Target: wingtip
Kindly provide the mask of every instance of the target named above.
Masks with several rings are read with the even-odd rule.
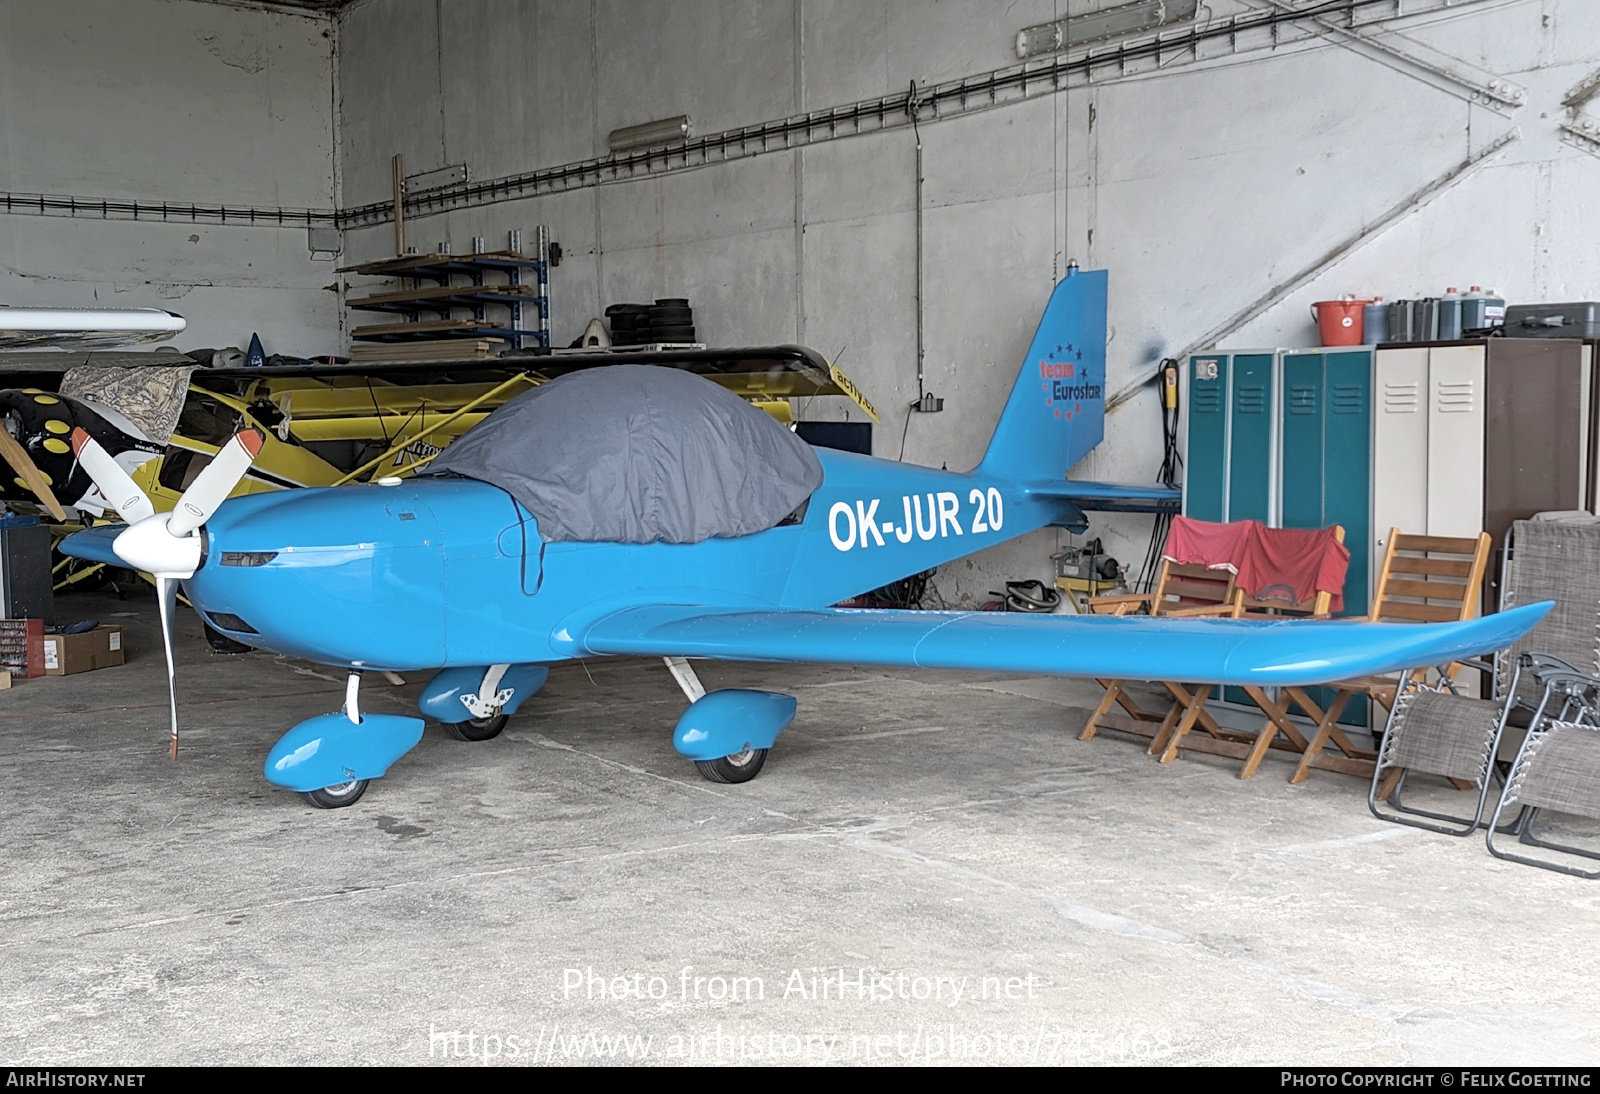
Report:
[[[75,457],[80,456],[83,448],[90,440],[90,435],[80,426],[74,427],[70,435],[70,445]]]

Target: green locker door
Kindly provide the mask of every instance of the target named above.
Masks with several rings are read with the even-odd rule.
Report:
[[[1319,351],[1285,354],[1283,367],[1282,464],[1280,507],[1282,527],[1318,529],[1334,524],[1343,526],[1351,557],[1345,585],[1343,615],[1362,615],[1367,610],[1371,531],[1370,524],[1372,352],[1366,349],[1328,353]],[[1352,699],[1340,720],[1343,725],[1365,726],[1368,722],[1368,702],[1364,699]],[[1334,690],[1312,687],[1307,694],[1324,707],[1334,699]]]
[[[1225,520],[1227,475],[1227,397],[1229,357],[1225,354],[1191,356],[1189,374],[1183,507],[1185,515],[1195,519],[1217,522]]]
[[[1281,526],[1293,528],[1317,528],[1323,526],[1323,468],[1325,381],[1323,356],[1319,353],[1284,354],[1282,420],[1280,428],[1281,443],[1280,514]]]
[[[1345,542],[1352,552],[1344,592],[1344,614],[1362,616],[1368,611],[1372,531],[1371,524],[1372,351],[1364,350],[1326,354],[1327,402],[1325,421],[1322,526],[1340,524],[1345,530]]]
[[[1273,421],[1272,412],[1273,354],[1239,354],[1232,358],[1231,406],[1227,506],[1227,521],[1256,520],[1267,524],[1271,518]]]

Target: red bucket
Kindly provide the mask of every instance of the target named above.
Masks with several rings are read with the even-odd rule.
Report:
[[[1334,346],[1361,345],[1363,341],[1363,309],[1371,300],[1358,299],[1349,293],[1338,300],[1324,301],[1313,303],[1310,312],[1318,324],[1321,345],[1325,347]]]

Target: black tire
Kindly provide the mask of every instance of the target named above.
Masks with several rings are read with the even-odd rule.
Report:
[[[695,338],[695,328],[654,328],[650,336],[652,341],[659,342],[693,342]]]
[[[323,809],[333,809],[346,807],[352,805],[362,797],[369,784],[369,780],[362,779],[302,793],[302,797],[312,806]]]
[[[458,740],[473,742],[489,740],[499,735],[509,720],[509,714],[498,713],[487,717],[458,723],[444,723],[444,728]]]
[[[745,783],[753,779],[762,769],[769,749],[751,749],[743,753],[711,760],[696,760],[695,765],[700,774],[709,781],[727,784]]]
[[[687,309],[690,306],[688,298],[657,298],[654,303],[658,307],[678,307]]]

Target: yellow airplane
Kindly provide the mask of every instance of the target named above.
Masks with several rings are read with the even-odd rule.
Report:
[[[148,386],[114,368],[106,370],[104,382],[86,383],[80,373],[70,394],[34,359],[17,371],[0,359],[0,385],[9,372],[32,383],[0,389],[0,451],[16,474],[0,484],[0,499],[48,508],[59,522],[75,528],[114,508],[79,466],[65,440],[80,426],[127,471],[159,511],[169,510],[221,447],[240,429],[254,428],[266,438],[263,449],[232,495],[409,475],[426,465],[441,449],[514,395],[567,372],[619,364],[652,364],[686,369],[709,378],[787,422],[791,399],[835,394],[848,397],[874,421],[880,420],[870,402],[838,367],[804,346],[738,349],[572,351],[445,364],[379,363],[210,368],[171,363],[189,373],[186,384],[158,374]],[[172,420],[169,436],[159,427],[160,411]]]

